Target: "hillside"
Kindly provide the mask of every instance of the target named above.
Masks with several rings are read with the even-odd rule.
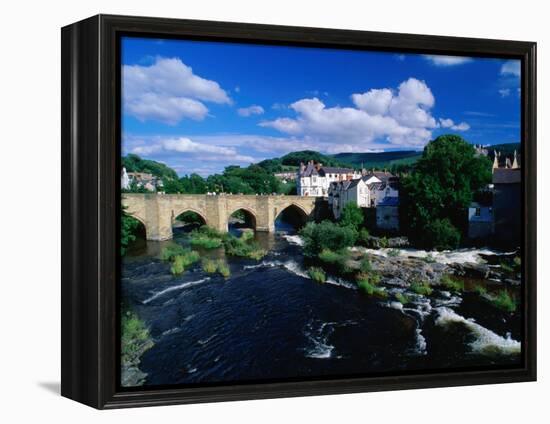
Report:
[[[422,152],[416,151],[394,151],[392,152],[366,153],[341,153],[333,155],[336,160],[348,163],[356,167],[375,168],[379,169],[386,168],[390,168],[395,165],[409,165],[415,162],[421,156]]]

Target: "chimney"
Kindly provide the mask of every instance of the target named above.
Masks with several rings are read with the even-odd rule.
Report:
[[[499,168],[498,155],[497,151],[495,149],[494,154],[494,159],[492,168],[493,170]]]
[[[306,167],[304,163],[302,161],[300,164],[300,173],[303,173],[305,171]]]
[[[506,158],[505,161],[505,168],[511,168],[512,166],[510,159],[511,158]]]

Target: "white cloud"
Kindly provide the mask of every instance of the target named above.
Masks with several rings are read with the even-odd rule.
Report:
[[[383,148],[388,143],[405,147],[423,147],[432,137],[432,130],[438,127],[438,121],[431,115],[430,110],[435,104],[435,98],[426,83],[411,77],[400,84],[396,91],[388,88],[374,89],[364,93],[354,93],[351,97],[355,107],[328,107],[318,98],[301,99],[289,106],[298,115],[294,118],[283,117],[270,121],[264,121],[259,125],[272,128],[295,137],[302,137],[317,143],[317,148],[326,151],[364,151]],[[465,130],[465,125],[460,125],[461,130]]]
[[[424,58],[436,66],[446,67],[460,65],[465,64],[472,61],[472,58],[468,57],[457,56],[435,55],[423,55]]]
[[[170,156],[174,158],[178,157],[203,161],[231,161],[239,163],[250,163],[255,161],[254,157],[239,154],[235,148],[201,143],[192,140],[186,137],[159,137],[125,138],[125,146],[128,151],[135,154],[145,156],[163,157]]]
[[[501,97],[508,97],[510,94],[510,89],[508,88],[502,88],[504,89],[499,89],[498,91]]]
[[[227,94],[217,82],[203,78],[194,74],[192,68],[186,65],[179,58],[167,58],[157,57],[154,63],[148,66],[136,65],[124,65],[122,69],[122,84],[123,106],[125,113],[135,117],[141,121],[154,120],[173,125],[186,118],[197,120],[202,120],[208,115],[208,109],[203,102],[210,102],[220,104],[230,104],[231,100]]]
[[[239,108],[237,112],[240,116],[245,117],[249,117],[253,115],[260,115],[264,113],[264,109],[262,106],[256,105],[251,105],[251,106],[243,108]]]
[[[521,73],[520,65],[520,61],[518,60],[507,60],[501,67],[500,71],[501,75],[511,75],[517,77],[519,77]]]
[[[464,122],[458,123],[460,124],[455,124],[453,120],[451,119],[447,119],[441,118],[440,120],[439,118],[439,123],[442,128],[445,128],[450,129],[456,131],[466,131],[470,129],[470,125],[468,123]]]

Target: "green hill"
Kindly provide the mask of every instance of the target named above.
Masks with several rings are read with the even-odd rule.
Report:
[[[420,158],[422,152],[414,151],[395,151],[391,152],[365,153],[339,153],[332,156],[337,160],[351,164],[355,167],[375,168],[379,169],[386,168],[390,168],[395,165],[410,165]]]

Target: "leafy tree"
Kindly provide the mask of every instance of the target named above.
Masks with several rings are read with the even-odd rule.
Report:
[[[455,238],[465,231],[467,223],[465,209],[472,201],[474,193],[491,181],[491,161],[483,156],[477,156],[474,147],[457,135],[443,135],[430,142],[425,148],[421,158],[417,162],[412,173],[401,178],[402,214],[402,221],[412,241],[421,246],[428,248],[448,248],[456,247]],[[439,230],[443,234],[436,234]]]
[[[143,159],[137,155],[133,154],[129,154],[122,158],[122,165],[126,168],[127,172],[140,172],[149,173],[160,178],[164,181],[166,179],[178,179],[177,173],[172,169],[166,165],[152,160]]]
[[[362,211],[360,207],[358,207],[355,203],[349,202],[344,207],[340,219],[340,225],[345,226],[350,226],[356,230],[358,230],[360,226],[362,226],[364,220],[364,216]]]
[[[123,257],[126,253],[129,244],[136,240],[136,234],[138,229],[141,224],[138,220],[127,214],[125,210],[126,208],[122,206],[121,225],[121,254]]]
[[[306,225],[300,232],[304,240],[304,255],[311,257],[315,257],[324,249],[329,249],[336,251],[353,245],[357,238],[357,231],[353,228],[349,226],[340,226],[330,221],[326,220],[318,224],[311,222]]]

